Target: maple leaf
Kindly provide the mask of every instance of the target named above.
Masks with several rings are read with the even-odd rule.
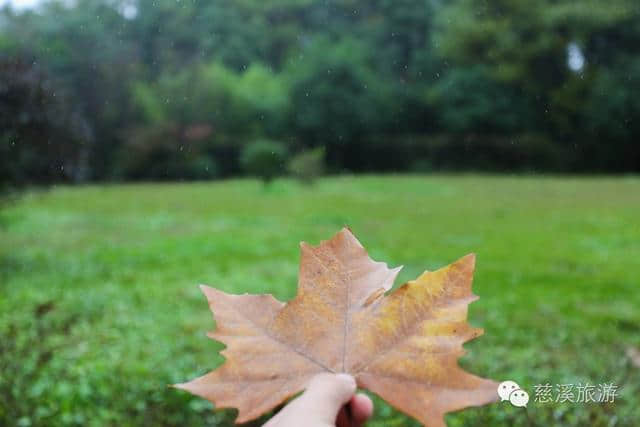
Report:
[[[385,263],[374,262],[354,235],[346,228],[316,247],[302,243],[297,297],[285,304],[268,295],[233,295],[202,285],[216,322],[216,330],[208,336],[225,344],[222,355],[227,359],[219,368],[193,381],[175,386],[210,400],[219,408],[238,408],[237,423],[252,420],[304,389],[310,378],[319,373],[347,373],[353,376],[359,386],[378,395],[394,407],[430,426],[444,426],[444,413],[497,400],[497,383],[468,373],[458,366],[458,358],[464,354],[463,343],[483,333],[481,329],[471,327],[466,321],[468,304],[478,298],[470,292],[476,256],[468,255],[448,266],[433,272],[426,272],[387,295],[401,267],[390,270]]]

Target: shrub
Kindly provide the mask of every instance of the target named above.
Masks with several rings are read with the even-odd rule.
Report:
[[[247,145],[242,152],[240,160],[242,167],[249,175],[260,177],[266,185],[274,178],[282,173],[287,156],[287,149],[282,143],[269,140],[257,140]]]
[[[120,151],[119,169],[116,174],[125,179],[138,180],[144,179],[159,180],[193,180],[210,179],[218,176],[218,169],[215,159],[206,152],[206,140],[198,140],[191,138],[188,132],[171,123],[165,123],[161,125],[143,127],[130,131],[130,136]]]
[[[292,157],[288,164],[288,170],[290,174],[300,181],[306,184],[312,184],[320,176],[324,173],[325,163],[325,152],[324,147],[317,147],[317,148],[301,152]]]

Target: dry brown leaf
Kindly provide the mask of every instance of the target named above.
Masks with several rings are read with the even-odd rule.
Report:
[[[389,269],[385,263],[374,262],[351,232],[345,228],[332,238],[315,247],[302,243],[297,297],[285,304],[268,295],[231,295],[202,285],[218,327],[208,336],[227,345],[222,353],[227,360],[217,369],[193,381],[175,386],[208,399],[219,408],[238,408],[238,422],[245,422],[258,417],[302,390],[312,376],[322,372],[347,373],[355,377],[359,387],[372,391],[398,409],[414,417],[428,426],[444,426],[444,413],[472,406],[478,406],[497,400],[497,383],[468,373],[459,367],[456,360],[465,353],[461,344],[482,334],[482,330],[470,326],[466,321],[468,304],[478,298],[470,292],[475,256],[468,255],[448,266],[434,272],[426,272],[386,296],[401,268]]]

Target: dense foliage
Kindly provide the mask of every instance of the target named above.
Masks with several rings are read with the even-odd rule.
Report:
[[[292,154],[323,146],[329,171],[465,169],[571,171],[640,171],[639,81],[640,8],[635,0],[588,1],[558,0],[441,1],[429,0],[234,0],[159,2],[152,0],[79,0],[75,2],[47,1],[34,10],[15,12],[7,7],[0,12],[0,87],[2,182],[13,184],[65,180],[146,179],[199,179],[243,173],[240,157],[245,146],[258,138],[283,141]]]
[[[287,154],[285,146],[278,142],[266,140],[257,140],[248,144],[242,152],[240,160],[244,170],[247,174],[260,177],[267,184],[274,178],[281,174],[284,169],[285,161]]]

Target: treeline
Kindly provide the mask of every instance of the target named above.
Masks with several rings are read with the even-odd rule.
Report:
[[[640,4],[635,0],[494,0],[325,0],[79,0],[71,2],[48,1],[35,10],[17,13],[6,7],[0,14],[0,180],[9,184],[119,179],[203,179],[244,173],[242,157],[258,140],[276,144],[283,159],[321,147],[329,171],[425,171],[447,169],[593,172],[640,172]]]

